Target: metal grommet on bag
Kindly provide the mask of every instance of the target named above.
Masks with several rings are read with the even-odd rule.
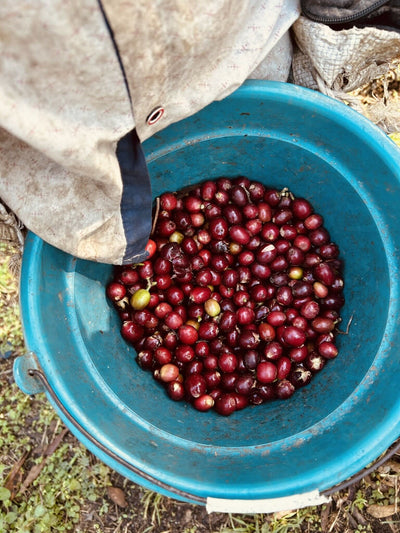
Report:
[[[155,124],[158,120],[160,120],[163,115],[165,110],[162,106],[156,106],[158,107],[154,108],[148,116],[146,120],[147,124],[151,125]]]

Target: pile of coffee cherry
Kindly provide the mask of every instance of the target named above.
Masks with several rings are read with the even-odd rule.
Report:
[[[247,406],[291,397],[297,389],[306,385],[338,352],[335,340],[344,299],[343,265],[337,244],[332,242],[321,215],[316,213],[308,200],[294,196],[288,189],[278,190],[242,176],[205,181],[186,190],[163,193],[158,199],[151,238],[147,247],[150,256],[142,263],[115,267],[113,279],[107,284],[106,293],[120,315],[122,337],[136,349],[138,364],[164,386],[170,399],[187,401],[199,411],[214,410],[225,417]]]

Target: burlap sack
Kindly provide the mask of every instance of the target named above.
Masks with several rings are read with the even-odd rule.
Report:
[[[362,93],[363,88],[375,80],[381,79],[384,87],[388,82],[384,78],[395,72],[400,62],[400,32],[375,27],[353,28],[339,31],[333,30],[329,26],[300,17],[293,26],[294,43],[293,72],[293,83],[316,90],[343,101],[365,115],[387,133],[400,130],[400,101],[390,100],[384,90],[382,97],[370,102],[366,105]]]

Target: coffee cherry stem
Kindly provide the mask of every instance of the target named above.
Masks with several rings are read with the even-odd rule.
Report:
[[[346,327],[345,331],[341,331],[340,329],[336,328],[335,331],[336,333],[344,335],[348,335],[349,333],[350,326],[352,322],[354,317],[354,313],[353,312],[349,319]],[[337,320],[336,323],[341,321],[339,320]]]
[[[158,197],[156,197],[155,202],[154,215],[153,217],[152,226],[150,234],[151,236],[154,235],[155,230],[159,214],[160,210],[160,198]]]
[[[147,278],[146,280],[147,284],[146,289],[148,291],[150,291],[151,288],[157,285],[157,282],[152,280],[151,278]]]
[[[295,197],[294,196],[291,192],[287,187],[284,187],[279,193],[280,197],[288,197],[292,200],[294,200]]]

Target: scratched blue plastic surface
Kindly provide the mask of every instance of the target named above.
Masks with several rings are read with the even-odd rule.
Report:
[[[366,119],[328,97],[292,85],[269,82],[248,82],[230,97],[157,134],[144,144],[155,195],[206,179],[240,174],[279,188],[288,187],[295,195],[307,197],[324,217],[333,240],[339,243],[345,263],[346,303],[343,313],[343,325],[355,313],[348,335],[339,336],[340,355],[289,400],[248,408],[227,418],[211,413],[200,413],[182,403],[171,402],[151,376],[137,367],[134,350],[126,345],[119,335],[119,321],[105,296],[104,288],[113,267],[75,259],[29,234],[24,255],[21,286],[22,317],[27,345],[37,356],[44,373],[69,413],[102,444],[145,472],[173,487],[198,496],[256,499],[291,495],[315,489],[324,490],[356,473],[383,452],[400,435],[399,332],[400,155],[397,147]],[[176,498],[173,490],[163,489],[122,467],[71,427],[76,436],[103,461],[135,482]]]

